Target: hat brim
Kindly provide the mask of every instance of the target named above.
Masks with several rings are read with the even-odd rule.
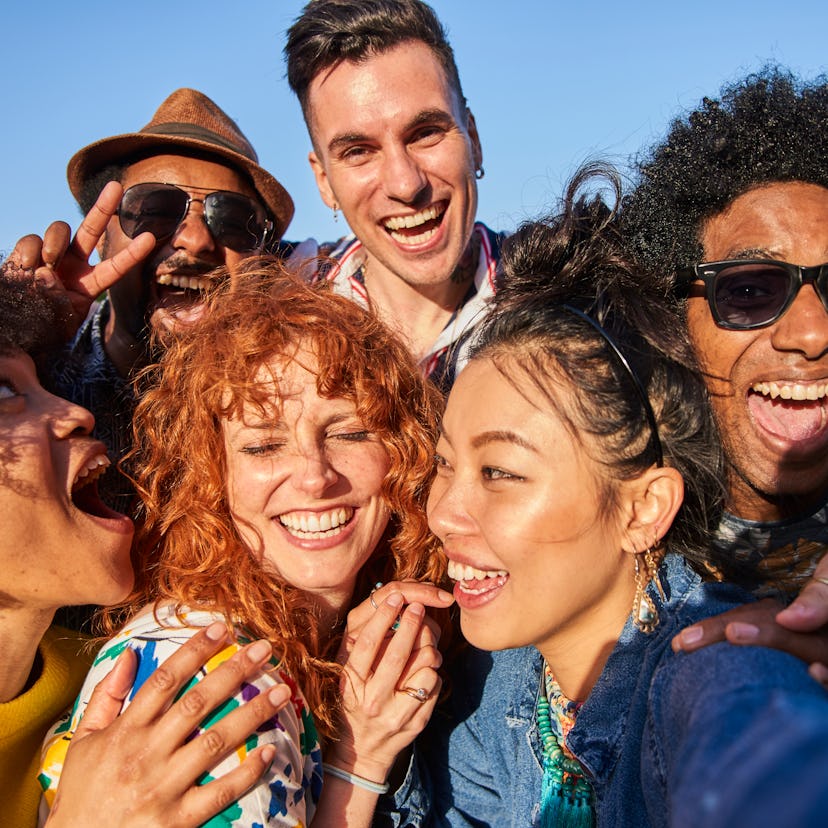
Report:
[[[193,149],[230,162],[230,165],[243,171],[251,177],[254,187],[273,218],[275,233],[279,239],[283,236],[294,214],[294,203],[285,188],[271,175],[256,163],[242,154],[210,142],[184,136],[142,133],[131,133],[99,140],[78,151],[70,160],[67,166],[67,180],[72,193],[78,202],[85,182],[106,166],[117,164],[131,155],[156,149],[173,151],[177,148]]]

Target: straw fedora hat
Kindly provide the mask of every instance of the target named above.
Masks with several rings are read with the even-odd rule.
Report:
[[[77,152],[70,160],[67,167],[67,179],[73,195],[78,199],[85,181],[107,165],[115,164],[134,153],[154,150],[174,152],[176,147],[200,150],[227,161],[232,166],[245,172],[251,177],[256,190],[273,217],[276,235],[281,238],[294,213],[293,201],[288,193],[278,181],[258,164],[258,156],[250,143],[232,119],[208,97],[194,89],[182,88],[173,92],[159,107],[150,121],[138,132],[119,135],[96,141]]]

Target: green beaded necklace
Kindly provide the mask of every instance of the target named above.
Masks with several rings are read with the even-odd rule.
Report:
[[[537,709],[537,721],[543,749],[543,776],[540,807],[540,828],[593,828],[594,816],[592,807],[593,793],[582,766],[576,759],[566,755],[560,745],[551,720],[551,703],[561,710],[563,697],[548,665],[544,662],[545,691],[540,694]]]

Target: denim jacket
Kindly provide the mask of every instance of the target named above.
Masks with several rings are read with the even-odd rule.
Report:
[[[660,571],[666,604],[652,591],[662,622],[651,635],[642,634],[629,619],[600,677],[580,711],[567,743],[582,763],[594,787],[597,825],[639,828],[650,826],[811,826],[828,824],[828,694],[808,676],[805,665],[787,654],[763,648],[717,644],[691,654],[673,654],[669,643],[673,635],[688,624],[745,602],[748,596],[733,586],[703,582],[678,556],[668,556]],[[417,746],[416,761],[396,797],[396,810],[388,824],[421,826],[538,826],[542,770],[542,751],[536,721],[536,707],[541,685],[542,657],[533,647],[493,653],[470,649],[456,666],[452,699],[446,709],[438,712]]]

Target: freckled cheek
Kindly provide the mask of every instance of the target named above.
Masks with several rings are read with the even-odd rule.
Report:
[[[227,476],[227,495],[229,506],[234,513],[239,514],[251,515],[264,510],[270,497],[278,486],[276,470],[269,466],[259,469],[254,469],[242,464],[228,463]]]

